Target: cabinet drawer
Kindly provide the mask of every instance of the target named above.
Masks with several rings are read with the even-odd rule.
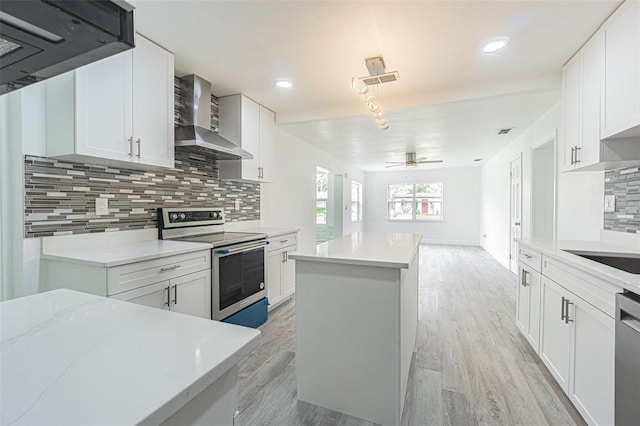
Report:
[[[518,261],[532,268],[536,271],[540,272],[541,270],[542,257],[541,253],[527,247],[522,247],[520,244],[518,251]]]
[[[129,264],[111,268],[108,269],[107,284],[107,294],[111,296],[126,291],[167,280],[191,273],[211,268],[211,250],[208,249],[195,252]]]
[[[542,274],[559,284],[563,287],[577,295],[612,318],[615,317],[615,295],[623,290],[623,289],[572,266],[548,256],[544,256]]]
[[[268,238],[269,244],[267,247],[267,251],[270,252],[289,247],[297,245],[297,234],[293,233],[292,234],[288,234],[277,236],[272,238]]]

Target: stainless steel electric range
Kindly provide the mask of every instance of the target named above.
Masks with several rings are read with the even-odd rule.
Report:
[[[158,208],[159,238],[183,241],[213,243],[212,258],[212,319],[224,320],[266,297],[267,291],[265,285],[265,247],[268,243],[266,234],[238,232],[225,232],[222,225],[225,223],[224,210],[220,208]]]

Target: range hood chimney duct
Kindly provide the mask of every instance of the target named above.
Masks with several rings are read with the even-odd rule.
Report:
[[[211,125],[211,84],[202,78],[195,75],[188,75],[180,79],[181,94],[183,101],[180,112],[183,124],[175,128],[175,147],[191,147],[195,146],[214,151],[219,159],[252,159],[253,155],[210,129]]]

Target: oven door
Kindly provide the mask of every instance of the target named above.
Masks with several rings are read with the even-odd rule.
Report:
[[[264,240],[215,249],[213,249],[212,264],[213,287],[212,292],[212,315],[214,320],[222,320],[252,304],[266,297],[265,276],[265,245],[269,244]]]

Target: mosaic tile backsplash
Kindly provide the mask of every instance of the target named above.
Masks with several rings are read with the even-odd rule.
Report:
[[[217,161],[208,152],[190,152],[186,150],[176,150],[175,169],[158,169],[154,171],[143,171],[105,166],[66,162],[50,158],[25,156],[25,238],[111,231],[140,229],[157,227],[156,208],[161,207],[205,207],[220,206],[224,208],[227,221],[260,220],[260,189],[259,184],[218,180]],[[108,198],[109,215],[95,216],[95,201],[97,197]],[[240,210],[235,210],[235,200],[240,198]]]
[[[632,168],[605,172],[605,195],[616,195],[615,212],[611,213],[607,212],[604,213],[604,229],[614,231],[632,233],[636,233],[640,232],[640,168],[636,167]]]

